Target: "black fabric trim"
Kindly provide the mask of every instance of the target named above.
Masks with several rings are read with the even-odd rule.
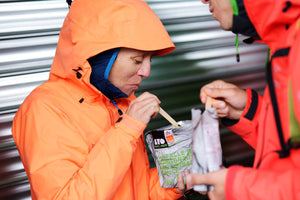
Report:
[[[239,16],[233,15],[233,21],[232,28],[232,32],[237,34],[238,33],[239,33],[246,36],[257,37],[259,38],[259,36],[255,28],[251,22],[248,18],[247,15],[243,17],[241,16]]]
[[[286,47],[288,48],[283,48],[278,50],[272,55],[272,59],[277,57],[281,57],[286,56],[289,54],[290,47]]]
[[[232,32],[237,34],[238,33],[248,36],[252,36],[260,38],[254,26],[250,20],[246,11],[243,0],[236,0],[237,5],[238,9],[238,16],[234,15],[233,16]]]
[[[278,103],[276,97],[275,89],[273,80],[272,69],[271,71],[272,65],[272,60],[273,58],[287,56],[289,53],[290,48],[284,48],[276,51],[271,58],[271,61],[268,63],[267,68],[267,80],[269,88],[270,96],[273,108],[275,120],[276,122],[277,131],[281,147],[281,151],[277,151],[281,159],[289,156],[289,149],[285,143],[283,133],[282,126],[280,118],[280,115],[278,107]]]
[[[243,40],[243,42],[247,44],[251,44],[255,41],[254,37],[250,37]]]
[[[255,114],[258,106],[258,94],[255,92],[257,91],[251,90],[252,95],[250,108],[249,109],[247,113],[242,117],[244,117],[250,120],[253,120]],[[235,120],[226,118],[222,118],[221,121],[221,122],[224,126],[229,127],[234,125],[240,120]]]
[[[258,106],[258,94],[253,90],[251,90],[252,95],[250,108],[249,109],[245,116],[244,117],[250,120],[253,120],[255,114]]]
[[[224,126],[229,127],[234,125],[240,120],[235,120],[227,118],[223,118],[222,117],[221,122]]]

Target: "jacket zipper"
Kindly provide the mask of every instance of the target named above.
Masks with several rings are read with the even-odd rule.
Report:
[[[267,134],[264,134],[266,131],[266,125],[264,122],[263,134],[262,138],[261,143],[261,147],[259,159],[256,165],[257,170],[258,169],[263,159],[263,156],[265,145],[264,146],[265,142],[264,143],[266,135]],[[264,121],[266,121],[266,116],[268,112],[269,108],[269,105],[268,104],[264,105],[266,106],[265,110]]]

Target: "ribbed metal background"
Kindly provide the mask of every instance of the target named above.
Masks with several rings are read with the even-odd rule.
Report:
[[[162,20],[177,47],[175,51],[169,55],[153,59],[152,64],[151,78],[146,79],[138,93],[149,91],[157,95],[162,100],[162,107],[177,120],[190,119],[190,108],[195,107],[203,107],[199,100],[199,90],[202,85],[212,80],[221,79],[235,83],[244,88],[248,87],[262,91],[265,85],[264,76],[264,65],[266,57],[266,47],[258,44],[249,46],[242,44],[241,39],[239,49],[241,56],[241,62],[237,64],[235,58],[234,34],[220,30],[218,22],[213,19],[208,11],[207,6],[202,4],[200,0],[148,0],[149,5]],[[32,89],[39,85],[47,79],[57,43],[59,31],[68,10],[67,5],[64,0],[33,1],[0,1],[0,160],[0,199],[30,199],[30,187],[16,148],[11,135],[11,125],[13,117],[19,106]],[[241,139],[225,129],[221,128],[221,137],[224,155],[229,164],[241,164],[248,165],[252,163],[253,151]],[[166,125],[168,123],[159,116],[149,124],[148,130]]]
[[[0,160],[0,199],[10,200],[13,199],[30,199],[30,187],[17,150],[13,141],[10,130],[13,117],[19,106],[32,89],[39,85],[48,78],[48,74],[52,61],[54,55],[60,29],[64,18],[68,10],[67,4],[62,0],[58,1],[1,1],[0,6]]]

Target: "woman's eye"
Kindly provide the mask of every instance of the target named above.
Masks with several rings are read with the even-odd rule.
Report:
[[[139,60],[135,60],[136,65],[137,64],[141,64],[143,62]]]

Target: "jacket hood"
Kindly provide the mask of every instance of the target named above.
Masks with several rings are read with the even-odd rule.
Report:
[[[261,0],[257,1],[249,0],[243,0],[246,11],[249,18],[263,42],[269,45],[269,47],[274,48],[274,45],[278,44],[279,36],[287,32],[288,28],[295,23],[300,16],[300,0]],[[286,40],[286,37],[280,37],[284,40]]]
[[[60,34],[54,59],[50,73],[50,79],[60,78],[73,80],[82,79],[84,84],[89,84],[90,78],[91,68],[87,61],[87,59],[107,50],[122,47],[145,51],[157,51],[156,56],[164,55],[174,50],[175,47],[165,28],[159,19],[150,8],[147,3],[139,0],[74,0],[72,4],[63,24]]]

